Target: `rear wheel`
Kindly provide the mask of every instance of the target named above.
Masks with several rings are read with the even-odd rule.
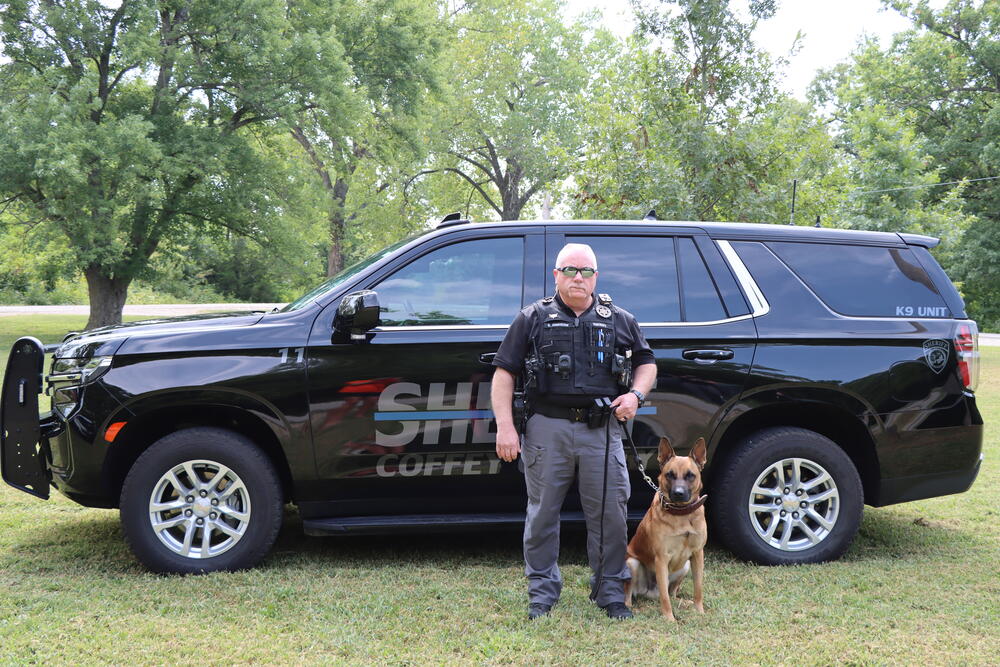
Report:
[[[164,573],[194,573],[252,568],[268,553],[276,538],[282,521],[282,496],[280,482],[267,456],[243,435],[217,428],[200,427],[181,430],[161,438],[139,457],[126,478],[120,498],[121,519],[126,540],[138,559],[151,570]]]
[[[723,461],[713,477],[713,497],[710,501],[715,533],[734,553],[747,560],[769,565],[815,563],[839,558],[849,547],[860,525],[863,503],[863,489],[853,462],[837,444],[820,434],[802,428],[782,427],[762,430],[748,437]]]

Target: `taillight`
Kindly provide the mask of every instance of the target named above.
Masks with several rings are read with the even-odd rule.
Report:
[[[960,376],[965,387],[970,391],[974,391],[978,385],[979,367],[978,332],[977,324],[973,321],[958,325],[954,341]]]

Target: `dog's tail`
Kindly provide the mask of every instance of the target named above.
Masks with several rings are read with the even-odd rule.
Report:
[[[673,572],[669,574],[669,582],[672,584],[687,575],[690,570],[690,561],[689,559],[679,571]]]
[[[632,590],[634,595],[640,595],[647,598],[658,599],[659,595],[655,572],[644,565],[637,559],[629,559],[630,565],[634,565],[632,583]],[[669,583],[673,584],[687,575],[690,569],[690,561],[686,561],[684,565],[681,569],[669,574]]]

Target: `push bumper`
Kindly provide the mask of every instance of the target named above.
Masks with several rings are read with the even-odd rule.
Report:
[[[58,432],[62,425],[49,414],[40,420],[38,398],[41,388],[45,349],[41,342],[32,337],[23,337],[15,342],[11,349],[0,398],[0,464],[3,480],[13,487],[43,499],[48,499],[51,476],[48,466],[47,438]]]

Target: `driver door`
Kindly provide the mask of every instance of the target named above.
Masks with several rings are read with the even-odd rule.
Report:
[[[310,407],[318,476],[316,494],[325,499],[326,514],[451,513],[523,509],[523,478],[515,465],[501,462],[495,455],[495,424],[490,406],[490,384],[493,368],[481,358],[497,350],[511,321],[523,304],[539,297],[542,288],[541,261],[544,236],[541,231],[452,239],[438,237],[360,288],[377,292],[381,313],[380,325],[369,332],[368,343],[331,343],[330,317],[318,317],[309,348]]]

